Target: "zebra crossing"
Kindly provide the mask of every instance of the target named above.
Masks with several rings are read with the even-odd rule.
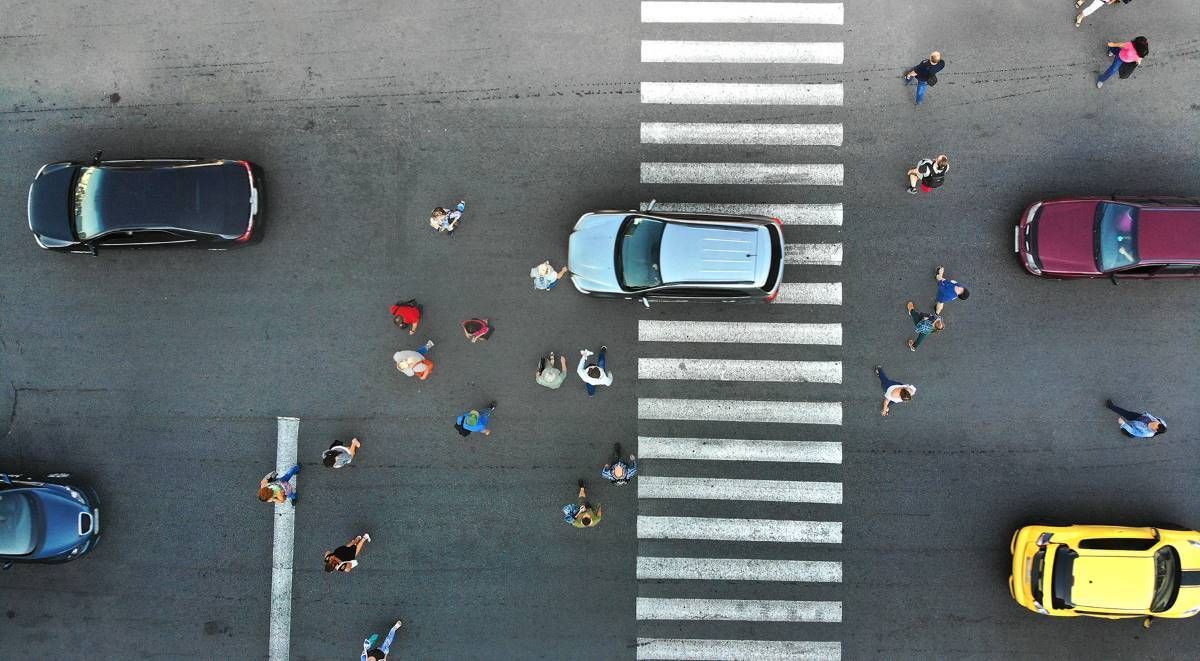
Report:
[[[765,215],[781,219],[785,230],[785,283],[771,306],[746,306],[738,322],[721,321],[702,304],[668,312],[644,310],[638,324],[638,538],[636,618],[638,622],[637,659],[840,659],[842,506],[841,462],[842,284],[833,276],[843,261],[841,188],[846,175],[837,155],[845,137],[842,124],[828,121],[843,103],[844,88],[837,78],[844,60],[842,3],[832,2],[641,1],[641,182],[657,199],[654,210]],[[766,70],[774,81],[795,73],[808,82],[740,82]],[[771,25],[770,40],[745,41],[756,25]],[[793,121],[774,123],[760,120],[764,105]],[[745,200],[746,190],[772,191],[770,199]],[[779,40],[786,31],[817,40]],[[738,349],[749,350],[756,358],[739,358]],[[671,160],[676,153],[689,154],[689,160]]]

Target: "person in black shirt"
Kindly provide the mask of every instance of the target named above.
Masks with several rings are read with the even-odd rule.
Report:
[[[327,551],[325,555],[325,563],[324,568],[326,572],[338,571],[343,572],[351,572],[357,564],[357,555],[361,552],[364,545],[372,540],[369,534],[364,533],[332,551]]]
[[[945,65],[940,52],[934,50],[927,59],[922,61],[907,72],[904,77],[906,85],[912,83],[915,78],[917,86],[915,101],[917,105],[922,104],[927,87],[937,83],[937,73],[943,69]]]

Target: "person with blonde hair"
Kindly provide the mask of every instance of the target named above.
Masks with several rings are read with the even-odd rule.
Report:
[[[548,260],[531,269],[530,276],[533,281],[534,288],[537,290],[548,291],[556,287],[559,281],[567,274],[568,270],[565,266],[556,272]]]
[[[413,350],[398,351],[394,353],[393,360],[397,370],[410,377],[414,376],[421,380],[425,380],[431,374],[434,364],[428,357],[428,350],[434,346],[434,341],[429,340],[423,346]]]
[[[933,51],[927,59],[923,60],[904,74],[905,84],[909,85],[915,80],[917,84],[915,103],[919,106],[923,101],[927,88],[938,83],[937,74],[946,66],[939,51]]]
[[[949,160],[947,154],[941,154],[932,159],[921,159],[916,166],[907,172],[909,186],[908,191],[911,195],[919,192],[928,193],[944,184],[946,173],[949,167]]]

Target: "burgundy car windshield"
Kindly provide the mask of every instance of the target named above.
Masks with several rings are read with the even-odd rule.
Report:
[[[1109,202],[1102,202],[1097,206],[1096,251],[1098,266],[1102,272],[1108,272],[1135,264],[1138,258],[1136,237],[1137,219],[1137,208],[1124,204]]]

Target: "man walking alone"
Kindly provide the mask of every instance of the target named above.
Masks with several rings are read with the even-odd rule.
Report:
[[[905,85],[911,84],[915,80],[917,84],[915,103],[919,106],[923,101],[927,87],[937,84],[937,73],[943,69],[945,64],[939,51],[933,51],[927,59],[923,60],[905,74]]]
[[[1118,423],[1123,432],[1130,437],[1139,438],[1150,438],[1168,431],[1164,420],[1153,415],[1148,411],[1139,413],[1123,409],[1115,405],[1112,400],[1108,399],[1105,404],[1108,409],[1118,414]]]

